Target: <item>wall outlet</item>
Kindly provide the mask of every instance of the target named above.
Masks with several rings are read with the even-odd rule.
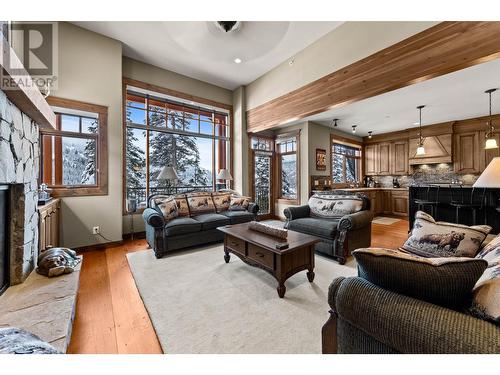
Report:
[[[94,226],[92,229],[92,233],[95,235],[100,233],[100,227],[98,226]]]

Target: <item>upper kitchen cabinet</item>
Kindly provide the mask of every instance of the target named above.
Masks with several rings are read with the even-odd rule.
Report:
[[[454,134],[454,169],[456,173],[466,174],[473,173],[480,173],[481,171],[479,160],[482,149],[480,149],[479,134],[481,132],[475,131]]]
[[[365,166],[365,175],[376,175],[378,172],[378,145],[376,144],[370,144],[365,146],[364,152]]]
[[[389,143],[380,143],[378,146],[378,156],[377,154],[378,160],[378,175],[390,175],[391,173],[391,144]]]
[[[416,155],[419,140],[417,137],[409,139],[409,164],[412,165],[433,164],[442,163],[452,163],[452,134],[444,134],[442,135],[438,135],[424,136],[424,140],[423,144],[425,151],[425,155]]]
[[[404,140],[396,141],[391,144],[391,174],[396,175],[406,175],[408,172],[408,141]]]

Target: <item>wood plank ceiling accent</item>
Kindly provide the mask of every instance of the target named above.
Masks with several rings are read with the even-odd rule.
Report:
[[[249,132],[258,132],[291,122],[357,101],[378,95],[488,61],[500,57],[500,22],[443,22],[415,35],[295,90],[247,111],[247,128]]]

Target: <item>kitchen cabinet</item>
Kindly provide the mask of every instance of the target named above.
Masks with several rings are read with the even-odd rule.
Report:
[[[404,175],[408,174],[408,141],[405,140],[401,141],[396,141],[391,144],[391,174],[396,175]]]
[[[378,146],[378,152],[375,159],[378,159],[378,166],[377,175],[391,175],[391,143],[379,143]]]
[[[365,158],[365,174],[368,175],[376,175],[378,172],[378,159],[377,155],[378,153],[378,145],[376,144],[365,145],[364,160]]]
[[[473,173],[481,173],[480,164],[480,156],[481,152],[484,147],[480,149],[479,134],[481,132],[475,131],[473,132],[467,132],[456,134],[454,136],[454,169],[456,173],[464,174]]]
[[[393,215],[400,216],[408,216],[409,208],[409,197],[408,192],[404,191],[391,191],[391,210]]]
[[[365,163],[365,175],[377,175],[381,176],[386,175],[404,175],[408,173],[408,143],[405,139],[400,141],[375,143],[366,145],[364,157]]]

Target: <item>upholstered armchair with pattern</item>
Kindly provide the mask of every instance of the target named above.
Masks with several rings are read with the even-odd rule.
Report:
[[[315,250],[336,258],[340,264],[344,264],[351,251],[361,247],[369,247],[371,242],[371,225],[373,218],[373,214],[370,210],[370,200],[365,194],[352,194],[341,191],[337,192],[312,195],[307,205],[285,208],[284,213],[286,219],[285,228],[292,230],[317,236],[323,240],[315,245]]]

